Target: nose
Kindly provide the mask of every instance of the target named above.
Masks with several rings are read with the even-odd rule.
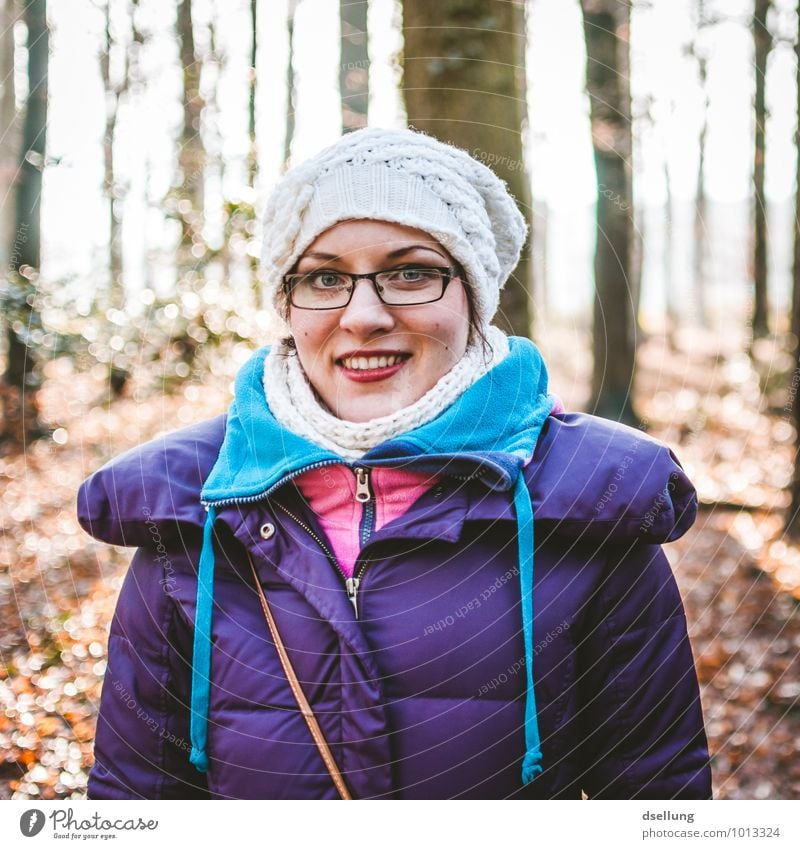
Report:
[[[354,282],[355,286],[350,303],[344,308],[339,324],[341,328],[350,332],[364,336],[380,330],[391,330],[395,325],[395,318],[390,308],[379,299],[376,291],[370,280],[363,278],[357,278]]]

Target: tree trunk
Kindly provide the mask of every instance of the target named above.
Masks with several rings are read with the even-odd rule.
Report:
[[[15,239],[15,208],[13,194],[16,188],[20,145],[19,128],[17,120],[14,78],[14,26],[16,15],[14,0],[0,0],[0,128],[0,224],[0,267],[4,269],[8,268]]]
[[[800,389],[800,0],[797,2],[797,30],[795,48],[797,67],[796,71],[797,81],[796,103],[797,123],[795,135],[795,143],[797,154],[795,177],[796,182],[794,230],[793,284],[792,292],[791,327],[794,349],[794,369],[789,379],[788,396],[785,411],[791,414],[795,429],[795,453],[793,479],[790,487],[791,501],[786,526],[787,533],[794,539],[800,539],[800,404],[797,396]]]
[[[115,40],[112,33],[112,0],[106,0],[105,13],[105,37],[104,50],[100,55],[100,67],[106,102],[106,116],[103,140],[104,160],[104,191],[108,206],[109,238],[109,287],[102,309],[110,307],[123,310],[126,299],[122,251],[122,214],[126,190],[118,178],[114,154],[114,145],[120,104],[129,88],[132,72],[136,72],[138,46],[143,43],[143,37],[136,27],[136,17],[139,0],[130,0],[128,13],[131,24],[131,42],[124,47],[122,66],[117,77],[112,80],[111,65],[111,55]],[[130,373],[125,355],[115,352],[109,365],[109,384],[115,397],[122,394],[130,378]]]
[[[15,237],[8,269],[4,311],[9,321],[7,329],[7,357],[3,388],[4,424],[3,437],[22,444],[45,434],[40,425],[37,397],[40,377],[33,333],[40,329],[40,319],[36,306],[36,284],[40,267],[40,203],[46,147],[49,40],[46,17],[46,0],[27,0],[24,16],[28,31],[28,76],[29,92],[26,102],[16,201],[16,220]]]
[[[248,153],[248,184],[251,188],[255,188],[258,168],[258,155],[256,131],[256,105],[257,71],[257,49],[258,45],[257,32],[258,17],[257,12],[257,0],[250,0],[251,41],[250,50],[250,68],[248,102],[248,136],[249,140]]]
[[[670,348],[675,350],[677,346],[677,332],[679,323],[678,308],[676,301],[674,287],[675,282],[674,267],[674,204],[671,186],[671,173],[667,162],[665,162],[664,173],[666,192],[664,224],[664,260],[663,264],[666,316],[667,314],[667,338]]]
[[[514,0],[446,0],[436,3],[403,0],[404,61],[402,86],[410,125],[463,149],[490,165],[507,182],[530,226],[532,222],[530,183],[524,164],[522,131],[527,119],[525,60],[526,35],[524,3]],[[503,290],[497,323],[505,329],[520,336],[531,336],[532,267],[529,237],[519,264]]]
[[[645,258],[645,246],[647,241],[646,232],[647,221],[645,205],[634,205],[634,217],[631,236],[631,247],[630,270],[631,290],[633,297],[633,303],[635,326],[635,333],[644,338],[644,332],[640,325],[640,311],[642,291],[642,281]],[[637,153],[634,145],[634,162]]]
[[[284,164],[289,163],[291,155],[291,147],[294,136],[295,124],[296,95],[294,73],[294,24],[298,0],[289,0],[287,14],[288,51],[286,85],[287,94],[286,101],[286,114],[284,144]]]
[[[184,88],[183,101],[183,122],[178,155],[178,163],[181,181],[179,186],[177,211],[182,228],[182,264],[188,261],[187,251],[195,247],[195,252],[188,255],[197,258],[197,248],[202,245],[204,192],[205,152],[201,134],[201,117],[204,104],[200,92],[200,79],[202,64],[196,58],[194,40],[191,0],[180,0],[177,21]]]
[[[636,353],[636,297],[632,281],[633,223],[631,100],[629,78],[630,4],[621,0],[581,0],[587,53],[587,89],[589,95],[593,145],[597,177],[597,236],[594,265],[596,294],[594,306],[592,408],[596,414],[635,425],[640,424],[632,402]]]
[[[341,48],[339,77],[342,117],[342,132],[346,133],[367,126],[369,94],[369,69],[367,15],[367,0],[340,0]]]
[[[784,410],[791,419],[795,429],[795,455],[793,467],[793,475],[790,487],[790,504],[785,529],[787,534],[796,540],[800,540],[800,399],[798,395],[800,391],[800,344],[795,347],[794,356],[794,368],[789,378],[787,401]]]
[[[705,0],[696,0],[696,32],[693,52],[698,64],[698,80],[704,101],[698,142],[699,150],[696,184],[694,219],[693,272],[694,314],[695,321],[703,327],[709,327],[709,320],[706,302],[706,292],[707,284],[706,275],[708,227],[707,222],[707,201],[705,189],[705,163],[708,122],[707,117],[709,102],[707,87],[707,58],[702,48],[698,46],[699,36],[703,28],[707,26]]]
[[[793,271],[792,302],[792,309],[790,325],[794,346],[800,351],[800,0],[798,0],[797,9],[797,30],[795,46],[796,64],[796,114],[795,145],[797,154],[795,176],[795,201]]]
[[[754,104],[755,134],[753,179],[754,211],[753,277],[754,289],[753,338],[765,337],[769,333],[768,310],[768,261],[767,204],[764,191],[766,110],[765,87],[768,56],[772,46],[772,37],[767,26],[767,17],[772,4],[771,0],[756,0],[752,22],[755,56],[755,100]]]
[[[708,227],[708,207],[705,189],[705,164],[707,129],[706,109],[704,107],[701,130],[699,137],[699,153],[696,186],[694,217],[694,234],[693,279],[695,319],[702,327],[710,327],[706,298],[707,278],[706,280]]]
[[[124,191],[117,178],[114,157],[114,143],[120,103],[129,86],[130,76],[131,48],[126,46],[121,70],[117,79],[111,79],[111,56],[114,40],[111,30],[111,12],[112,0],[106,0],[105,17],[105,37],[104,50],[100,55],[100,67],[106,99],[106,116],[103,140],[104,158],[104,191],[108,205],[109,237],[109,267],[110,283],[107,303],[120,310],[124,305],[125,299],[122,260],[122,219],[121,212],[124,199]],[[139,0],[133,0],[128,11],[133,22]],[[132,22],[132,43],[143,41]]]

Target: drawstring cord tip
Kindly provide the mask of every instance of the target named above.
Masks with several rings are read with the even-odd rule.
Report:
[[[193,747],[190,754],[190,763],[196,768],[198,772],[205,773],[208,771],[208,758],[206,752],[203,750],[199,750]]]
[[[524,757],[522,767],[522,780],[523,784],[530,784],[543,770],[541,763],[542,755],[540,749],[527,751]]]

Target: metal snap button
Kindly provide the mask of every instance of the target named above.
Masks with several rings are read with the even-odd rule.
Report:
[[[261,526],[260,530],[260,534],[263,540],[267,540],[271,538],[275,533],[275,526],[271,523],[266,523]]]

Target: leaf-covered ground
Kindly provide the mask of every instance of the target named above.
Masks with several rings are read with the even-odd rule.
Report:
[[[132,386],[123,398],[109,403],[102,367],[94,374],[77,374],[68,359],[50,362],[42,395],[42,410],[54,438],[38,441],[22,453],[0,456],[0,479],[5,507],[0,545],[0,679],[0,798],[82,798],[85,792],[106,653],[107,630],[131,551],[107,546],[88,537],[78,525],[75,513],[76,493],[81,481],[109,458],[157,434],[221,412],[227,404],[227,381],[217,380],[213,388],[188,385],[175,395],[163,395],[145,387],[153,382],[152,374],[142,375],[142,386]]]
[[[712,337],[684,339],[676,352],[658,338],[643,345],[637,389],[638,410],[651,433],[670,442],[696,484],[704,505],[694,529],[667,549],[685,599],[700,680],[718,798],[800,798],[800,609],[800,549],[781,536],[780,520],[793,454],[793,431],[785,389],[772,373],[782,362],[778,349],[762,350],[755,369],[747,356],[720,350]],[[78,374],[67,359],[50,362],[42,398],[43,414],[54,435],[17,454],[0,455],[0,475],[4,504],[0,564],[0,798],[82,798],[92,760],[92,738],[105,661],[107,628],[130,553],[94,542],[81,531],[75,519],[75,493],[81,481],[108,458],[154,435],[222,411],[228,400],[228,378],[221,376],[210,385],[189,384],[170,396],[152,391],[152,374],[133,382],[124,398],[109,403],[102,373]],[[573,344],[560,351],[555,343],[546,355],[554,363],[553,384],[571,409],[586,399],[587,361],[575,358]],[[572,371],[557,366],[570,361]]]

